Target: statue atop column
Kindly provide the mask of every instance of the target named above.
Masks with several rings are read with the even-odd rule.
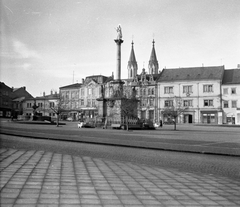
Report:
[[[122,30],[120,25],[120,23],[116,29],[117,33],[117,38],[118,40],[122,39]]]

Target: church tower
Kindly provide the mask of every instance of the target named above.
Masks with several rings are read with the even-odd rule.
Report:
[[[153,39],[153,46],[150,58],[148,67],[149,71],[149,74],[158,74],[158,71],[159,67],[156,54],[154,45],[155,41]]]
[[[128,63],[127,70],[128,68],[128,79],[134,79],[137,74],[138,67],[137,62],[135,56],[133,45],[134,44],[132,41],[131,45],[132,43],[132,47],[129,60]]]

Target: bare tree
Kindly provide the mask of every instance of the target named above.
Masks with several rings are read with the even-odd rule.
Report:
[[[182,99],[178,97],[174,97],[173,99],[169,99],[168,102],[168,106],[165,106],[165,107],[162,112],[163,114],[164,115],[171,119],[172,121],[173,119],[174,126],[174,130],[176,130],[177,119],[187,108],[188,110],[188,107],[184,107],[183,105],[183,101]]]
[[[63,101],[60,96],[58,99],[52,100],[49,101],[50,105],[50,109],[55,113],[56,113],[57,117],[56,124],[57,128],[59,125],[59,117],[61,113],[65,111],[63,108]]]

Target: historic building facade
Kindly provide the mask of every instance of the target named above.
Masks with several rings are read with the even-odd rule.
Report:
[[[50,116],[53,120],[57,118],[57,115],[55,110],[54,110],[56,106],[59,102],[59,94],[56,92],[50,91],[52,92],[48,95],[46,95],[44,91],[43,96],[41,96],[33,98],[26,98],[23,103],[23,113],[24,119],[28,119],[31,118],[34,114],[35,111],[39,116]]]
[[[178,123],[193,123],[216,124],[222,124],[222,114],[221,91],[221,86],[224,70],[224,66],[216,66],[214,67],[199,67],[187,68],[165,69],[162,72],[158,81],[158,105],[159,115],[163,121],[163,122],[167,122],[167,117],[164,117],[163,112],[165,107],[170,107],[178,104],[184,111],[178,118]]]
[[[236,69],[226,70],[225,69],[222,83],[222,98],[223,118],[223,124],[240,124],[240,68]]]
[[[148,72],[144,67],[139,75],[138,73],[138,66],[135,55],[133,44],[133,42],[127,67],[128,71],[128,79],[123,79],[125,88],[130,87],[135,87],[136,91],[136,96],[139,100],[138,109],[138,117],[141,119],[148,119],[156,123],[159,119],[157,111],[158,111],[157,93],[158,90],[157,85],[157,81],[160,76],[159,66],[155,49],[155,41],[153,40],[153,44],[148,65]]]
[[[82,83],[71,84],[71,85],[60,87],[61,106],[65,111],[62,116],[63,116],[64,120],[66,118],[70,118],[70,116],[72,120],[77,120],[80,118],[92,118],[98,115],[98,103],[97,99],[101,97],[102,91],[106,83],[112,77],[108,77],[101,75],[96,75],[94,76],[89,76],[82,80]]]
[[[12,91],[13,89],[6,85],[2,82],[0,82],[0,117],[8,118],[11,117],[12,111]]]

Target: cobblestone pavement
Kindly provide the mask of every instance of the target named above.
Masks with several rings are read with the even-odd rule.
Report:
[[[113,161],[106,159],[93,158],[89,157],[73,156],[64,154],[41,151],[9,149],[0,149],[1,191],[1,196],[0,201],[2,207],[9,206],[25,206],[23,207],[37,206],[41,207],[48,206],[84,206],[82,207],[113,206],[157,206],[192,206],[240,206],[240,180],[235,180],[224,177],[211,175],[191,173],[187,173],[171,169],[156,167],[151,167],[144,165],[127,162]]]

